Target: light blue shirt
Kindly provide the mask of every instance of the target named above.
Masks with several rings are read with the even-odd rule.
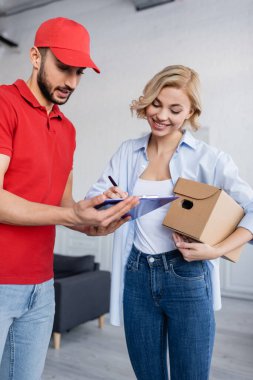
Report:
[[[227,154],[193,137],[190,132],[185,131],[181,140],[175,152],[170,161],[169,167],[173,184],[174,185],[179,177],[194,180],[218,187],[227,193],[239,204],[244,208],[245,215],[238,226],[248,229],[253,234],[253,191],[251,187],[239,177],[238,170],[231,157]],[[108,165],[99,179],[90,189],[87,195],[88,198],[99,194],[108,189],[111,185],[108,179],[108,175],[112,176],[120,188],[131,194],[138,178],[148,165],[147,148],[150,134],[141,138],[130,140],[123,142],[111,159]],[[135,223],[136,222],[132,221],[125,224],[115,232],[114,237],[112,271],[111,300],[111,323],[115,325],[120,325],[122,310],[122,298],[124,282],[124,277],[125,265],[134,241]],[[211,274],[213,290],[214,307],[215,311],[221,308],[219,269],[219,259],[208,261]]]

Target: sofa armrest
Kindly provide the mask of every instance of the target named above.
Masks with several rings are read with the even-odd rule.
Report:
[[[56,332],[62,332],[72,328],[77,325],[84,322],[95,319],[109,311],[110,285],[110,271],[97,271],[87,272],[72,276],[55,280],[55,292],[56,310],[53,331]]]

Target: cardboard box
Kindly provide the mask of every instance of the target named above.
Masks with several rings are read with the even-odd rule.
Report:
[[[180,197],[172,203],[169,210],[162,224],[177,232],[187,236],[197,241],[208,244],[212,246],[222,241],[233,232],[244,215],[242,207],[238,204],[225,192],[219,188],[202,183],[186,179],[179,178],[174,188],[174,194]],[[222,257],[234,262],[239,259],[242,247],[228,253]]]

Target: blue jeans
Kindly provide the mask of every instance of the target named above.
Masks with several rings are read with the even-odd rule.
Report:
[[[186,262],[178,250],[152,256],[141,252],[133,247],[126,266],[124,296],[123,300],[125,332],[128,350],[133,369],[138,380],[168,380],[167,355],[167,346],[169,350],[170,376],[171,380],[208,380],[215,333],[215,326],[209,270],[205,261]]]
[[[42,374],[53,324],[55,306],[54,299],[54,292],[53,279],[37,285],[0,285],[0,380],[39,380]]]

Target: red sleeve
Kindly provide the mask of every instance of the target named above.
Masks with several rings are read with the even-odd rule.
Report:
[[[12,103],[8,98],[10,95],[5,93],[0,86],[0,154],[4,154],[11,157],[13,149],[13,137],[15,129],[16,123],[16,114],[15,109]]]

